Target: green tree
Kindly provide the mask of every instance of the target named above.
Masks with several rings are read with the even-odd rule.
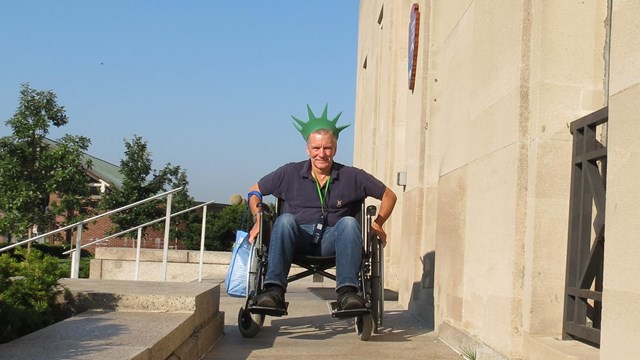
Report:
[[[240,204],[236,205],[231,205],[224,208],[216,214],[208,225],[205,238],[205,246],[207,250],[227,251],[232,249],[235,239],[236,231],[239,229],[247,230],[251,224],[248,214],[245,214],[246,208],[246,204]]]
[[[199,250],[201,241],[202,215],[197,211],[193,211],[185,215],[186,219],[181,220],[179,227],[180,227],[179,232],[176,232],[176,237],[181,239],[186,249],[191,250]],[[211,223],[211,218],[208,214],[207,220],[207,224]]]
[[[124,178],[121,188],[114,187],[101,198],[100,208],[107,210],[118,208],[153,196],[176,187],[188,185],[187,175],[180,167],[167,164],[162,170],[153,170],[151,156],[147,143],[140,136],[134,135],[130,142],[125,139],[125,158],[120,161],[120,171]],[[113,233],[123,231],[142,224],[165,216],[165,209],[166,199],[158,199],[112,215],[111,220],[114,224]],[[192,200],[186,189],[173,195],[172,204],[172,213],[188,208],[191,204]],[[128,236],[134,237],[135,233],[131,232]]]
[[[91,142],[87,137],[66,135],[56,143],[46,139],[51,126],[60,127],[69,123],[63,106],[57,105],[56,94],[51,91],[40,91],[30,88],[27,83],[21,86],[19,105],[16,112],[6,123],[12,130],[12,135],[0,138],[0,227],[0,232],[9,238],[28,236],[35,225],[41,233],[54,229],[57,214],[67,216],[59,225],[75,220],[77,216],[87,213],[91,206],[87,203],[90,190],[84,167],[90,167],[91,163],[82,156]],[[50,203],[50,194],[58,195],[55,203]]]
[[[238,229],[243,229],[247,230],[251,224],[248,214],[244,219],[246,207],[245,204],[234,205],[226,206],[217,213],[207,215],[207,219],[205,235],[205,250],[214,251],[230,251],[235,240],[235,234]],[[186,228],[182,239],[186,248],[192,250],[200,250],[202,222],[202,214],[194,212],[187,222]]]
[[[167,183],[167,190],[180,187],[183,187],[185,190],[173,194],[172,203],[172,214],[184,210],[194,206],[194,200],[188,193],[188,181],[186,173],[178,166],[171,166],[171,164],[167,164],[160,172],[160,177],[164,177]],[[191,211],[180,215],[174,216],[171,220],[170,237],[173,239],[180,239],[184,241],[186,239],[196,237],[199,239],[200,234],[193,231],[189,224],[194,221],[201,221],[201,217],[197,216],[197,212]]]
[[[88,138],[66,135],[51,148],[50,156],[56,167],[51,174],[53,180],[57,185],[51,189],[56,196],[49,204],[50,211],[59,219],[64,219],[55,226],[62,226],[80,221],[95,213],[96,201],[91,197],[92,193],[89,179],[84,169],[91,167],[91,160],[83,156],[90,143]],[[65,242],[70,244],[73,228],[66,231]],[[71,168],[68,164],[75,164]],[[87,223],[83,227],[88,228]]]

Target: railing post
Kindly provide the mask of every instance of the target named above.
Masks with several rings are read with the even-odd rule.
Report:
[[[166,211],[165,222],[164,236],[163,253],[163,281],[167,282],[168,251],[169,247],[169,237],[170,223],[171,213],[172,195],[174,194],[169,194],[167,197]]]
[[[79,271],[81,255],[81,251],[83,226],[81,222],[77,227],[76,233],[76,251],[73,252],[72,257],[70,276],[70,278],[75,279],[79,278]]]
[[[202,282],[203,268],[203,259],[204,255],[205,239],[206,224],[207,210],[207,205],[203,205],[203,210],[202,224],[201,233],[200,255],[199,262],[199,275],[198,282]]]
[[[140,227],[137,232],[137,236],[136,255],[135,276],[135,280],[139,280],[140,257],[141,251],[141,249],[142,227]]]
[[[569,224],[567,246],[567,258],[565,278],[564,314],[562,339],[575,339],[596,347],[600,347],[602,306],[603,300],[603,270],[605,234],[604,230],[606,203],[607,148],[598,135],[598,127],[607,125],[609,108],[605,107],[572,122],[570,127],[573,138],[573,143],[570,192],[569,199]]]

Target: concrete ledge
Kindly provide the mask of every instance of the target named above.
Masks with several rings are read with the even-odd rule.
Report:
[[[69,290],[72,297],[64,300],[78,312],[90,309],[129,311],[143,311],[176,312],[185,311],[194,312],[199,309],[213,309],[218,310],[220,287],[210,283],[188,283],[114,280],[76,279],[60,279],[60,284]]]
[[[545,336],[533,336],[525,334],[523,338],[523,353],[527,355],[526,359],[535,360],[597,360],[600,358],[599,349],[590,346],[577,341],[563,340],[559,337]]]
[[[208,351],[212,349],[215,344],[224,334],[224,312],[218,312],[210,322],[196,332],[179,347],[178,347],[168,359],[173,360],[196,359],[202,358]]]
[[[466,351],[474,351],[478,359],[495,360],[507,360],[508,358],[490,347],[476,340],[469,334],[445,322],[443,322],[438,328],[438,337],[456,352],[462,354]]]
[[[220,287],[215,284],[141,282],[109,280],[61,279],[61,283],[69,290],[66,298],[72,311],[86,311],[63,321],[8,343],[0,345],[0,357],[10,359],[174,359],[200,359],[222,335],[224,327],[224,313],[219,311]]]
[[[524,334],[523,341],[522,354],[527,354],[521,358],[524,360],[597,360],[600,358],[598,349],[577,341],[565,341],[553,336],[533,336],[529,334]],[[475,350],[478,359],[504,360],[509,358],[500,353],[475,339],[470,335],[456,328],[445,322],[438,327],[438,334],[441,339],[456,351],[462,353],[466,350]]]
[[[1,358],[12,359],[148,359],[164,359],[171,355],[173,350],[168,351],[161,340],[189,319],[190,313],[160,313],[101,311],[90,310],[41,330],[0,346]]]

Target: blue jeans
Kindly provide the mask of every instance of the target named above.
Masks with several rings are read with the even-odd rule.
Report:
[[[324,233],[320,244],[315,246],[312,242],[314,224],[298,224],[293,215],[289,214],[281,214],[274,223],[269,246],[268,261],[268,267],[264,282],[279,285],[287,289],[287,278],[295,254],[300,254],[318,256],[336,256],[336,290],[343,286],[350,286],[359,287],[358,276],[362,258],[362,245],[360,225],[354,217],[345,217],[341,219],[332,227],[325,226]]]

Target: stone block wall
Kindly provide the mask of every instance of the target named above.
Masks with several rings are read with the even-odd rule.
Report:
[[[90,269],[90,279],[101,279],[136,280],[136,248],[98,247],[95,254],[95,258],[91,260]],[[175,281],[186,282],[197,281],[199,277],[200,252],[189,250],[169,250],[167,260],[167,281]],[[141,249],[138,276],[138,280],[153,281],[164,281],[163,256],[163,249]],[[230,258],[230,252],[204,251],[202,278],[225,278]]]

